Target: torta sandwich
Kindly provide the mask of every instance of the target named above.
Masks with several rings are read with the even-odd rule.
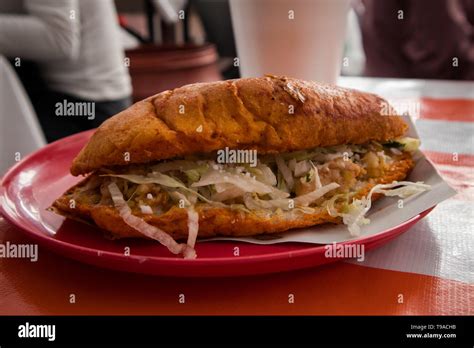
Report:
[[[106,121],[99,127],[72,163],[71,172],[74,176],[85,175],[85,179],[70,189],[54,202],[51,209],[62,215],[97,225],[114,238],[134,237],[155,239],[177,254],[183,254],[185,258],[196,258],[194,247],[196,239],[217,236],[252,236],[278,233],[293,229],[328,223],[345,223],[352,235],[360,234],[360,226],[369,222],[365,216],[374,200],[384,195],[405,197],[429,189],[427,184],[403,181],[415,164],[412,155],[419,145],[419,140],[405,137],[408,126],[386,101],[377,95],[285,77],[268,76],[262,77],[193,84],[160,93],[137,103]]]

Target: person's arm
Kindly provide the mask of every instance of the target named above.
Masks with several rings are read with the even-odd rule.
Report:
[[[78,0],[25,0],[24,5],[28,14],[24,15],[0,14],[0,53],[10,58],[17,57],[37,61],[60,59],[68,58],[73,60],[78,55],[80,43],[80,26]]]

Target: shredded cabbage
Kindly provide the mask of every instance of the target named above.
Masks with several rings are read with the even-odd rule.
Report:
[[[340,185],[336,183],[331,183],[322,187],[318,188],[311,192],[294,198],[295,204],[302,206],[307,206],[313,202],[320,198],[330,191],[331,191],[339,187]]]
[[[406,137],[397,139],[383,145],[373,142],[363,145],[341,145],[283,154],[262,156],[255,168],[247,164],[237,165],[219,164],[211,160],[171,160],[154,165],[146,171],[131,169],[129,174],[115,174],[110,170],[105,169],[102,175],[124,179],[123,183],[116,181],[99,188],[110,192],[113,203],[126,223],[150,238],[156,239],[166,246],[174,253],[183,253],[186,259],[196,257],[194,249],[199,227],[199,214],[193,209],[198,199],[211,205],[233,209],[248,213],[258,210],[283,211],[295,210],[307,213],[315,212],[316,207],[308,207],[316,202],[324,201],[322,204],[331,216],[340,216],[352,236],[360,236],[361,226],[370,222],[365,216],[371,207],[373,193],[406,198],[430,189],[430,185],[405,181],[374,185],[365,198],[350,200],[362,186],[368,183],[362,179],[349,186],[343,180],[352,168],[337,162],[335,168],[331,167],[329,162],[341,157],[349,157],[354,164],[361,166],[367,156],[377,156],[377,163],[394,160],[388,153],[400,154],[404,151],[413,152],[419,148],[420,140]],[[168,193],[173,202],[183,201],[188,217],[188,237],[187,244],[178,244],[166,233],[133,215],[117,184],[128,197],[133,188],[128,182],[139,184],[153,184],[160,185],[162,190]],[[146,200],[138,200],[138,206],[142,214],[152,214],[157,212],[157,208],[148,205]],[[81,190],[97,189],[101,182],[92,180]],[[153,200],[153,194],[147,193],[147,200]],[[139,195],[148,192],[146,187],[141,189]],[[328,192],[330,199],[322,199]],[[147,172],[147,175],[133,174]],[[325,183],[330,182],[323,186],[321,180]]]
[[[168,234],[162,230],[145,222],[144,220],[132,214],[130,208],[125,201],[121,192],[116,183],[113,182],[108,185],[108,189],[115,206],[118,210],[120,215],[126,224],[133,228],[144,235],[150,238],[158,241],[174,254],[183,254],[184,258],[188,259],[192,259],[196,258],[196,252],[192,246],[185,244],[179,244]]]
[[[243,196],[246,192],[238,187],[231,185],[228,186],[230,187],[226,189],[221,191],[217,191],[217,193],[210,198],[214,201],[222,202],[223,201],[232,199]]]
[[[398,196],[404,198],[432,189],[430,188],[432,187],[421,182],[400,181],[400,182],[395,181],[389,184],[378,184],[372,187],[367,196],[361,199],[355,199],[348,207],[348,212],[337,212],[334,207],[335,201],[340,197],[334,196],[327,205],[328,213],[332,216],[341,216],[343,219],[343,223],[348,226],[348,230],[352,236],[360,236],[360,226],[370,223],[370,220],[364,217],[371,207],[372,203],[372,195],[375,193],[381,193],[387,196]],[[399,188],[391,189],[394,187],[398,187]]]
[[[310,161],[304,160],[305,161],[296,162],[294,169],[294,176],[296,177],[300,177],[304,175],[309,172],[312,168],[312,163],[311,165]]]
[[[275,186],[277,185],[277,179],[275,175],[271,169],[268,165],[259,163],[256,167],[252,167],[248,166],[247,165],[246,170],[253,175],[254,175],[257,180],[264,183],[268,185]]]
[[[152,171],[157,172],[164,172],[177,170],[182,171],[186,171],[196,169],[203,170],[208,168],[208,164],[202,161],[180,160],[175,160],[171,161],[168,161],[157,164],[151,167]]]
[[[330,216],[335,217],[340,216],[339,213],[335,207],[335,202],[342,198],[348,199],[349,194],[336,194],[327,201],[325,203],[326,208]]]
[[[210,204],[219,205],[219,203],[210,200],[199,193],[185,186],[184,184],[173,178],[164,174],[156,172],[153,172],[146,176],[134,174],[107,174],[102,176],[118,177],[132,182],[138,184],[158,184],[167,187],[176,188],[180,188],[188,192],[197,196],[202,200]]]
[[[164,187],[174,201],[184,200],[186,207],[194,205],[198,200],[223,207],[230,207],[239,205],[241,209],[306,209],[328,193],[340,187],[338,177],[332,178],[325,172],[319,172],[318,168],[326,168],[329,161],[342,157],[349,157],[356,162],[361,160],[360,153],[372,153],[387,160],[392,159],[384,153],[381,143],[372,142],[365,145],[341,145],[283,154],[263,156],[255,168],[245,164],[239,166],[222,164],[218,164],[210,160],[178,160],[163,162],[153,166],[152,171],[146,175],[132,174],[105,174],[106,176],[117,177],[138,184],[157,184]],[[349,198],[364,182],[358,182],[351,188],[352,194],[339,194],[340,191],[348,192],[345,186],[329,199],[325,201],[324,205],[332,216],[341,216],[353,235],[359,234],[361,225],[369,221],[364,216],[370,208],[372,193],[382,193],[387,196],[397,196],[405,198],[430,188],[422,183],[396,182],[391,184],[375,185],[366,197],[348,202]],[[406,137],[384,144],[386,152],[390,147],[394,153],[399,153],[400,149],[411,152],[418,148],[420,140]],[[343,211],[336,211],[335,204],[341,197],[345,198]],[[184,174],[187,179],[183,182],[174,176],[176,170]],[[320,179],[329,183],[323,187]],[[295,202],[290,208],[290,199]],[[140,208],[149,213],[149,208]],[[311,192],[307,193],[309,183]],[[301,187],[300,182],[307,186]]]
[[[292,189],[294,185],[294,181],[292,173],[290,169],[286,164],[284,159],[279,155],[275,155],[275,160],[279,170],[281,173],[286,183],[286,185],[290,190]]]
[[[287,187],[284,179],[283,176],[279,170],[277,173],[277,188],[281,191],[289,193],[289,191]]]
[[[258,181],[254,178],[243,174],[238,174],[232,173],[222,170],[217,170],[211,169],[201,177],[199,181],[191,185],[193,187],[197,187],[227,183],[236,186],[244,192],[253,192],[261,194],[269,194],[277,198],[285,198],[290,195],[271,186]]]
[[[199,227],[199,214],[195,211],[193,206],[192,206],[187,209],[188,221],[187,226],[188,224],[188,234],[187,245],[192,248],[194,248],[197,239]]]
[[[159,173],[152,173],[147,176],[135,174],[106,174],[102,176],[116,177],[124,179],[137,184],[157,184],[168,187],[177,188],[183,188],[185,185],[170,176]]]
[[[278,208],[284,210],[291,210],[290,199],[284,199],[262,200],[255,196],[247,192],[244,196],[244,203],[247,208],[251,210],[257,210],[276,209]]]
[[[310,161],[311,165],[313,169],[313,173],[316,184],[316,188],[321,188],[322,186],[319,174],[318,168],[314,165],[312,161]]]
[[[191,206],[192,203],[189,200],[187,196],[186,196],[182,193],[178,191],[170,191],[169,194],[172,199],[176,202],[182,201],[183,202],[185,207],[187,207]]]

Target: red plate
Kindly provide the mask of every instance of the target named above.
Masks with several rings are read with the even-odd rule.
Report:
[[[229,241],[198,243],[196,247],[198,260],[185,260],[171,254],[162,246],[156,242],[143,240],[127,240],[111,241],[104,238],[100,230],[91,226],[66,219],[45,210],[60,194],[81,179],[69,175],[69,168],[74,157],[91,136],[92,130],[62,139],[39,150],[26,158],[13,167],[5,174],[0,189],[0,208],[6,219],[26,232],[30,237],[43,246],[62,255],[93,265],[119,270],[158,275],[177,276],[232,276],[270,273],[305,268],[332,262],[339,259],[325,257],[325,247],[320,245],[297,243],[286,243],[270,245],[260,245]],[[378,234],[349,241],[340,244],[365,244],[365,251],[380,246],[402,233],[430,212],[432,208],[396,227]],[[130,247],[130,256],[125,256],[125,247]],[[235,247],[239,247],[239,256],[234,256]]]

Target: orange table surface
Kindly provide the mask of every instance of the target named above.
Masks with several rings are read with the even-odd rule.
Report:
[[[0,259],[0,315],[99,315],[103,314],[118,315],[206,315],[210,314],[239,315],[384,315],[407,314],[420,315],[457,314],[469,314],[467,302],[472,300],[474,286],[455,281],[441,279],[436,277],[372,268],[341,262],[307,270],[260,276],[214,279],[210,278],[194,279],[167,278],[117,272],[98,268],[67,259],[40,248],[38,262],[21,259]],[[14,226],[0,217],[0,239],[14,243],[28,243],[28,239]],[[180,294],[184,294],[185,303],[179,302]],[[70,303],[70,294],[75,296],[75,303]],[[289,303],[290,294],[294,296],[294,303]],[[399,303],[399,294],[403,295],[403,303]]]

